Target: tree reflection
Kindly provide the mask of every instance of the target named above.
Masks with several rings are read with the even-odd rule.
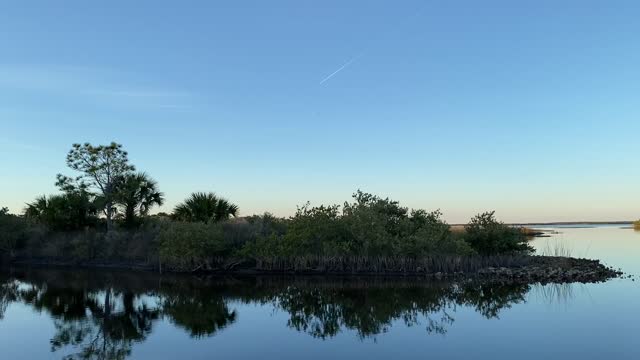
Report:
[[[359,336],[363,338],[387,332],[391,323],[395,320],[402,319],[407,326],[417,325],[420,314],[428,315],[437,311],[446,305],[442,298],[433,296],[432,288],[422,293],[414,289],[398,289],[394,290],[381,288],[339,289],[302,288],[297,286],[288,288],[276,296],[275,303],[291,315],[287,325],[297,330],[306,332],[315,337],[322,338],[332,337],[338,334],[343,328],[356,330]]]
[[[221,297],[209,296],[190,296],[171,295],[166,297],[163,303],[163,314],[169,317],[175,325],[187,330],[191,337],[198,338],[211,336],[236,321],[236,311],[230,311],[225,300]]]
[[[117,292],[110,287],[100,291],[67,287],[60,288],[45,285],[38,287],[34,285],[20,293],[21,299],[26,303],[31,304],[37,311],[47,311],[53,318],[56,331],[51,341],[51,348],[53,352],[71,347],[80,351],[64,356],[65,359],[125,359],[131,352],[132,343],[144,341],[152,329],[152,322],[159,318],[159,309],[151,309],[143,302],[137,301],[136,296],[132,291]]]
[[[531,288],[529,284],[494,284],[470,283],[465,286],[460,287],[461,291],[457,294],[456,302],[460,304],[472,306],[482,315],[487,318],[498,318],[499,314],[505,309],[511,308],[515,304],[526,302],[525,296]]]
[[[479,313],[488,318],[497,317],[500,311],[516,303],[524,301],[524,296],[529,289],[529,285],[505,285],[491,284],[477,285],[472,283],[461,285],[442,283],[415,283],[389,287],[363,286],[359,288],[308,288],[292,286],[277,294],[273,300],[276,305],[290,314],[288,325],[296,330],[305,332],[315,337],[323,339],[335,336],[344,329],[355,330],[360,338],[371,337],[388,331],[392,323],[399,320],[407,326],[419,325],[423,319],[426,323],[427,333],[445,334],[454,321],[452,314],[459,305],[473,306]]]
[[[282,310],[288,315],[286,326],[320,339],[331,338],[346,330],[355,332],[359,338],[370,338],[389,331],[392,325],[400,323],[406,326],[423,326],[428,334],[445,334],[454,323],[456,310],[461,306],[473,309],[487,318],[494,318],[514,304],[524,301],[530,286],[526,285],[465,282],[461,283],[431,282],[423,280],[393,279],[243,278],[237,279],[199,278],[172,276],[159,277],[153,274],[70,272],[25,270],[0,279],[0,320],[9,303],[18,301],[28,305],[38,312],[47,312],[52,318],[56,329],[50,343],[52,351],[66,359],[124,359],[130,357],[135,344],[145,341],[152,332],[156,322],[164,318],[194,338],[211,337],[236,322],[238,317],[231,303],[260,304]]]
[[[9,304],[17,300],[18,284],[17,282],[9,279],[0,278],[0,322],[4,317],[5,312]]]

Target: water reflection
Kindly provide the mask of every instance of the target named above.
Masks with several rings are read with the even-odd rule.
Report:
[[[150,308],[144,301],[140,301],[138,294],[128,289],[119,289],[109,286],[101,289],[75,286],[75,283],[65,284],[54,282],[23,283],[17,287],[12,288],[16,291],[12,295],[15,299],[29,305],[39,312],[45,311],[51,315],[56,331],[50,342],[52,352],[71,346],[79,351],[64,358],[69,359],[124,359],[130,354],[133,342],[143,342],[151,332],[153,322],[160,317],[160,308]]]
[[[471,306],[487,318],[496,318],[501,310],[519,302],[523,302],[526,294],[529,289],[529,285],[481,284],[468,283],[464,284],[436,283],[413,281],[376,281],[370,279],[366,281],[354,282],[350,281],[325,283],[317,283],[300,281],[267,295],[277,308],[281,308],[289,314],[288,326],[317,338],[326,338],[335,336],[343,329],[355,330],[360,338],[375,336],[388,331],[391,324],[397,320],[402,320],[406,326],[420,325],[421,320],[426,320],[426,329],[428,333],[444,334],[454,321],[452,314],[459,305]]]
[[[504,309],[525,301],[530,285],[428,282],[406,279],[350,279],[284,278],[198,279],[190,277],[160,277],[146,273],[31,270],[14,270],[0,278],[0,319],[10,303],[26,305],[34,311],[48,314],[54,323],[55,333],[50,340],[51,352],[68,359],[123,359],[129,356],[135,343],[145,342],[159,321],[166,321],[183,330],[195,339],[214,336],[221,330],[233,325],[239,319],[233,304],[254,304],[271,307],[287,314],[287,327],[320,339],[331,338],[346,330],[354,331],[360,338],[369,338],[387,332],[393,323],[401,322],[408,326],[425,326],[426,334],[445,334],[454,323],[456,308],[462,306],[472,308],[487,318],[496,318]]]

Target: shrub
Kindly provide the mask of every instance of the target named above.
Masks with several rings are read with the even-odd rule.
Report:
[[[344,203],[343,220],[346,224],[352,237],[349,246],[350,252],[376,256],[392,254],[396,251],[401,237],[405,232],[408,209],[399,206],[398,202],[388,199],[383,199],[373,195],[358,191],[353,195],[354,203]]]
[[[23,248],[29,237],[29,233],[30,225],[28,220],[22,217],[10,214],[6,208],[2,208],[0,211],[0,251],[11,257],[13,257],[16,250]]]
[[[233,219],[222,223],[225,243],[233,251],[237,251],[249,246],[255,244],[257,240],[274,234],[278,236],[284,235],[287,230],[287,223],[285,219],[275,217],[268,213],[261,215],[254,215],[249,217],[238,219]]]
[[[164,265],[177,270],[185,271],[190,270],[190,271],[211,269],[216,258],[223,255],[226,249],[221,225],[198,223],[174,222],[165,225],[159,233],[159,256]]]
[[[260,257],[279,258],[309,256],[340,257],[379,257],[400,256],[413,258],[444,254],[453,255],[465,255],[473,252],[469,245],[459,237],[453,237],[447,224],[442,220],[440,211],[429,212],[422,210],[410,210],[400,206],[398,202],[358,191],[353,195],[355,202],[345,204],[342,211],[338,205],[312,207],[308,204],[299,208],[294,216],[287,220],[282,232],[267,232],[257,236],[255,241],[244,246],[243,255]]]
[[[35,236],[34,231],[31,231],[28,247],[21,255],[36,257],[50,258],[74,262],[122,262],[133,265],[156,265],[158,258],[158,236],[161,226],[159,221],[147,221],[137,230],[115,229],[109,232],[88,229],[76,231],[58,232],[49,231],[42,235]]]
[[[450,226],[441,219],[442,215],[440,211],[427,212],[423,210],[413,210],[407,222],[409,229],[408,233],[401,238],[400,245],[398,251],[400,255],[407,256],[420,257],[438,255],[468,255],[474,252],[472,248],[460,237],[453,234],[450,230]]]
[[[430,212],[423,210],[410,210],[400,206],[398,202],[358,191],[353,195],[355,203],[345,203],[342,220],[347,223],[348,231],[354,237],[351,241],[351,254],[356,255],[379,256],[390,256],[421,257],[442,254],[467,254],[471,252],[470,247],[462,240],[452,237],[449,225],[441,219],[442,213],[438,210]]]
[[[353,245],[352,235],[348,230],[345,222],[341,219],[338,205],[327,206],[311,207],[307,204],[298,209],[294,217],[289,220],[287,231],[282,240],[281,250],[282,252],[281,256],[294,256],[314,254],[336,255],[348,253]]]
[[[519,228],[512,227],[496,220],[494,211],[476,215],[465,227],[464,239],[474,250],[483,255],[487,255],[517,252],[530,252],[534,250],[527,242],[527,238]]]

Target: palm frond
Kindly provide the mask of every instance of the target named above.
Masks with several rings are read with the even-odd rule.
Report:
[[[228,219],[232,216],[237,216],[239,209],[237,205],[230,203],[227,199],[220,198],[213,193],[196,192],[191,194],[185,201],[177,206],[174,210],[173,217],[178,220],[193,222],[203,222],[205,223],[222,221]]]

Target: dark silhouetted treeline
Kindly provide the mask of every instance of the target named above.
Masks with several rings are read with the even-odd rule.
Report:
[[[291,218],[278,218],[269,214],[240,217],[238,206],[212,193],[196,192],[174,208],[171,214],[150,215],[151,208],[164,204],[164,195],[154,180],[147,173],[136,173],[121,145],[113,143],[106,146],[74,145],[67,158],[68,166],[80,174],[76,178],[58,175],[59,194],[39,197],[27,204],[23,214],[15,215],[4,209],[0,212],[0,251],[7,262],[13,259],[49,263],[138,266],[177,271],[235,271],[241,269],[253,269],[263,271],[304,271],[350,273],[375,272],[446,272],[467,271],[494,263],[519,261],[532,250],[522,230],[497,221],[493,212],[480,214],[470,220],[462,232],[452,232],[439,211],[410,210],[395,201],[359,191],[353,195],[353,200],[341,205],[301,206]]]

